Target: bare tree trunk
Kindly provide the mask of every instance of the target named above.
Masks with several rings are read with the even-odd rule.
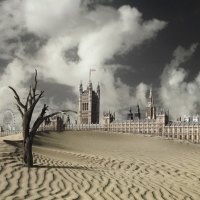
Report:
[[[32,147],[33,142],[32,140],[28,135],[25,140],[24,151],[24,165],[28,167],[32,167],[33,166],[33,162]]]
[[[38,128],[43,122],[45,120],[59,113],[60,112],[56,112],[49,115],[45,116],[47,109],[48,111],[48,107],[45,103],[44,105],[39,116],[38,116],[31,129],[30,124],[32,117],[32,115],[36,105],[38,102],[43,96],[44,90],[39,93],[37,93],[37,70],[35,70],[35,81],[33,86],[30,86],[29,92],[27,96],[26,101],[23,103],[15,89],[9,86],[9,87],[13,92],[17,103],[16,104],[17,108],[21,115],[22,119],[23,139],[23,145],[24,153],[23,157],[24,165],[28,167],[32,167],[33,165],[33,159],[32,150],[33,140]]]

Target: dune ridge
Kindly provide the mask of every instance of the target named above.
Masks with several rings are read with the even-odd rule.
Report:
[[[21,151],[19,147],[10,145],[0,140],[0,199],[65,199],[106,200],[146,199],[158,200],[163,199],[200,199],[200,150],[199,146],[184,144],[174,144],[170,141],[164,141],[157,139],[133,136],[120,136],[112,135],[108,137],[103,134],[101,136],[91,135],[91,133],[84,133],[77,136],[70,132],[68,135],[48,134],[37,138],[36,143],[41,142],[34,147],[34,158],[35,168],[28,169],[22,166]],[[66,138],[71,144],[66,144],[66,148],[61,144],[62,148],[53,145]],[[162,150],[163,157],[159,154],[161,145],[166,151]],[[97,148],[91,149],[92,141]],[[86,148],[87,140],[90,140],[89,147]],[[47,137],[53,143],[48,143]],[[121,144],[121,147],[116,144]],[[48,146],[44,141],[50,145]]]

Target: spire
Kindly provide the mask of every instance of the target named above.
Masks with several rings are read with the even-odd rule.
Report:
[[[153,100],[152,87],[150,87],[149,96],[148,100],[148,104],[151,108],[153,105]]]
[[[82,81],[81,81],[79,86],[79,90],[81,94],[83,91]]]
[[[139,104],[137,104],[135,115],[136,118],[139,119],[141,118],[141,116]]]
[[[133,120],[133,115],[131,107],[130,107],[129,111],[127,115],[127,120]]]
[[[137,112],[140,113],[139,103],[138,105],[137,103]]]
[[[97,89],[97,93],[100,98],[100,86],[98,82]]]
[[[97,88],[97,92],[100,91],[100,86],[98,82]]]
[[[152,87],[150,87],[150,91],[149,98],[152,98]]]

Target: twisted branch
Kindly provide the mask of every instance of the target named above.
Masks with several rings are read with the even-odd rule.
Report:
[[[9,86],[9,87],[13,92],[15,94],[14,98],[15,98],[18,104],[21,108],[25,109],[25,105],[22,103],[18,94],[16,91],[13,87]]]

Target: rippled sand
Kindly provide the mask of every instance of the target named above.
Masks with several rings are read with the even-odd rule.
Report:
[[[148,137],[133,135],[125,135],[102,133],[80,132],[67,132],[61,133],[44,134],[35,139],[34,156],[35,167],[30,169],[21,166],[21,150],[19,142],[11,142],[13,145],[4,142],[0,138],[0,199],[81,199],[88,200],[93,199],[100,200],[111,199],[115,200],[120,199],[124,200],[129,199],[150,199],[154,200],[159,199],[173,199],[177,200],[182,199],[200,199],[200,145],[166,140],[154,137]],[[11,139],[19,139],[19,135],[15,138],[11,136]]]

